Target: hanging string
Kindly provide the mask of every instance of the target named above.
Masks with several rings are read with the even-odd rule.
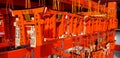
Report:
[[[53,0],[53,9],[57,10],[55,9],[57,9],[57,5],[56,0]]]
[[[7,18],[8,24],[7,22],[9,29],[7,29],[8,31],[8,33],[12,32],[10,30],[10,23],[11,19],[10,18],[11,13],[11,9],[14,9],[14,7],[13,0],[6,0],[6,12]],[[10,48],[12,44],[12,43],[13,42],[9,41],[10,43]],[[8,34],[8,36],[11,36],[11,34]],[[10,40],[12,40],[11,38]],[[11,7],[12,7],[13,8],[11,8]]]
[[[58,8],[58,12],[60,9],[60,0],[57,0]]]
[[[76,0],[73,1],[75,1],[74,4],[74,12],[76,12],[76,3],[77,5]]]
[[[6,9],[10,9],[9,8],[14,9],[14,7],[13,0],[6,0]],[[11,7],[12,7],[13,8],[11,8]]]
[[[38,7],[39,5],[40,7],[40,0],[39,1]]]
[[[101,0],[99,0],[98,3],[98,15],[100,12],[99,9],[100,11],[100,6]]]
[[[72,0],[72,13],[76,12],[76,3],[77,5],[76,1],[77,0]]]
[[[80,0],[79,0],[78,5],[78,12],[80,12],[81,5],[80,2],[81,4]]]
[[[75,0],[72,0],[72,14],[74,11],[73,12],[74,9],[74,2],[73,1]]]
[[[45,8],[45,0],[39,0],[38,6],[44,6]],[[54,6],[54,2],[56,1],[53,0],[53,4]]]
[[[28,8],[31,8],[31,4],[30,0],[28,0]]]
[[[107,3],[105,1],[104,8],[104,14],[106,11],[106,5]]]
[[[88,10],[90,16],[91,14],[91,0],[88,0],[89,5],[88,6]]]
[[[31,4],[30,0],[25,0],[25,8],[31,8]]]

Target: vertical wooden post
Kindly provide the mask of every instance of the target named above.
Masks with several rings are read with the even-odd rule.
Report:
[[[117,17],[116,13],[117,15],[117,2],[108,2],[108,11],[112,17],[116,18]]]

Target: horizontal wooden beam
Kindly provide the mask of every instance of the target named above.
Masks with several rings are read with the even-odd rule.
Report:
[[[25,7],[25,0],[13,0],[14,7],[15,6]],[[34,7],[38,6],[38,3],[32,2],[31,3],[31,7]],[[6,4],[6,0],[0,0],[0,4]]]
[[[116,2],[120,3],[120,0],[101,0],[101,2],[104,2],[102,3],[107,2]],[[94,1],[98,1],[100,0],[92,0]]]

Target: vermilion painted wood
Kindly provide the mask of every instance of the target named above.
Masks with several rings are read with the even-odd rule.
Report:
[[[31,29],[30,28],[24,26],[35,26],[35,30],[36,38],[35,37],[36,43],[36,47],[21,48],[21,49],[14,50],[3,52],[0,53],[0,58],[33,58],[31,57],[38,58],[47,58],[49,55],[56,54],[70,58],[71,58],[74,56],[79,57],[77,58],[82,57],[83,53],[87,52],[85,49],[88,48],[92,47],[91,50],[92,56],[94,58],[102,58],[102,54],[103,56],[104,52],[108,54],[105,55],[106,58],[113,58],[113,54],[115,46],[115,42],[114,39],[116,26],[117,21],[115,15],[116,14],[112,14],[110,9],[107,11],[110,16],[107,18],[103,16],[95,16],[89,15],[89,12],[83,12],[83,15],[79,15],[71,13],[65,12],[56,11],[52,10],[47,10],[47,12],[45,12],[45,8],[43,6],[42,8],[38,8],[22,10],[14,10],[13,13],[19,20],[16,22],[20,28],[20,43],[21,47],[23,45],[25,46],[29,44],[30,46],[30,40],[28,40],[30,36],[30,34],[27,34],[27,30]],[[71,52],[70,54],[66,54],[64,51],[71,48],[75,47],[78,46],[85,48],[82,51],[78,50],[80,53],[79,55],[74,54],[75,52],[75,50],[71,50],[70,52]],[[34,20],[32,20],[28,21],[24,16],[26,14],[33,14]],[[115,7],[116,4],[109,3],[108,7],[111,8],[110,6],[111,4]],[[101,15],[101,14],[94,12],[93,12],[94,14],[92,15],[97,15],[95,14]],[[107,51],[102,51],[105,49],[103,48],[107,49]],[[96,46],[94,49],[93,45],[97,45]],[[109,46],[109,50],[108,47],[105,46]],[[4,43],[3,47],[5,45]],[[103,46],[102,47],[102,48],[99,47]],[[62,17],[59,17],[60,16]],[[113,23],[114,22],[116,23]]]

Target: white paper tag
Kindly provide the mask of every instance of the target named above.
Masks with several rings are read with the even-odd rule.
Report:
[[[18,48],[16,47],[20,46],[20,30],[18,26],[16,26],[15,33],[15,47]]]
[[[31,37],[30,42],[30,46],[35,48],[36,46],[36,35],[34,26],[31,26],[30,35]]]

